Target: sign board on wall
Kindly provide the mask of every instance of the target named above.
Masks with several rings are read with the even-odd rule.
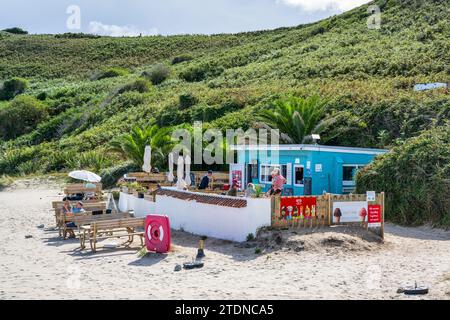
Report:
[[[381,227],[382,218],[380,217],[382,216],[381,209],[381,205],[369,205],[368,208],[368,226],[369,228],[374,227]]]
[[[242,164],[231,164],[230,167],[230,187],[233,183],[237,183],[239,189],[241,189],[245,188],[245,184],[244,180],[245,174],[244,176],[245,166]]]
[[[323,171],[323,167],[322,164],[315,164],[315,172],[317,173],[321,173]]]
[[[281,202],[280,206],[281,210],[280,219],[283,220],[287,220],[310,219],[316,217],[317,209],[317,197],[293,197],[291,198],[281,198]]]
[[[340,222],[360,222],[365,221],[367,214],[367,210],[368,204],[364,201],[359,201],[357,202],[334,202],[333,205],[333,212],[332,210],[333,221],[335,224],[338,220],[339,215],[340,217]]]
[[[369,202],[373,202],[376,201],[376,192],[374,191],[367,191],[366,195],[367,199],[365,199]]]

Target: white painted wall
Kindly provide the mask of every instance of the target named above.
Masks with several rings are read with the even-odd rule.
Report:
[[[184,231],[199,235],[203,235],[220,239],[241,242],[246,240],[248,234],[253,233],[254,236],[259,228],[271,225],[271,204],[270,199],[247,199],[247,207],[241,208],[233,208],[182,200],[166,196],[156,196],[156,203],[151,202],[143,199],[138,199],[132,195],[121,193],[119,203],[119,210],[122,211],[134,210],[136,217],[144,217],[149,214],[167,215],[169,217],[171,228],[177,230],[183,229]],[[230,198],[225,196],[219,197]]]
[[[156,204],[153,202],[144,199],[140,199],[130,194],[122,193],[121,191],[120,195],[118,208],[120,212],[127,212],[133,209],[135,217],[145,217],[150,214],[155,214],[155,210]]]
[[[271,225],[271,206],[270,199],[247,199],[247,207],[243,208],[233,208],[182,200],[166,196],[157,196],[155,213],[169,216],[171,228],[178,230],[182,229],[190,233],[227,240],[241,242],[246,240],[248,234],[253,233],[255,236],[258,228]]]

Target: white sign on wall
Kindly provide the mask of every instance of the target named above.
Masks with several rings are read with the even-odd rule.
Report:
[[[322,172],[323,170],[322,164],[315,164],[315,172],[318,173]]]
[[[367,191],[367,199],[365,199],[369,202],[373,202],[376,201],[376,192],[374,191]]]
[[[286,166],[286,178],[285,176],[287,183],[285,184],[290,185],[292,184],[292,165],[291,163],[287,163]]]
[[[362,222],[361,213],[364,209],[367,217],[367,213],[368,203],[366,202],[363,201],[359,202],[333,202],[333,222],[337,222],[336,214],[340,213],[341,215],[340,222]]]

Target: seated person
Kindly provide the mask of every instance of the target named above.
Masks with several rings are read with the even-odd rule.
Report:
[[[85,200],[91,200],[95,199],[96,193],[95,193],[97,186],[93,183],[89,182],[85,184],[85,188],[88,189],[92,189],[92,191],[87,191],[84,196]]]
[[[155,167],[151,169],[151,173],[155,174],[159,174],[160,172],[158,168],[156,167]]]
[[[212,178],[212,173],[213,173],[210,169],[207,174],[203,177],[198,188],[199,190],[203,190],[207,189]]]
[[[80,200],[76,205],[75,208],[73,208],[71,212],[68,212],[68,214],[75,214],[85,212],[84,207],[83,209],[83,204]],[[75,238],[75,234],[73,230],[73,228],[75,228],[77,227],[75,223],[73,222],[68,222],[70,223],[66,223],[67,230],[69,234],[69,238]]]
[[[252,198],[256,196],[256,194],[255,185],[252,183],[248,183],[247,188],[245,191],[245,197],[250,198]]]
[[[78,201],[83,199],[84,195],[85,194],[79,193],[75,194],[71,194],[63,198],[63,201]]]
[[[227,196],[230,196],[237,197],[238,193],[238,185],[234,183],[227,193]]]
[[[67,200],[65,200],[62,208],[61,209],[61,213],[65,214],[67,213],[71,213],[72,211],[72,207],[69,201]]]

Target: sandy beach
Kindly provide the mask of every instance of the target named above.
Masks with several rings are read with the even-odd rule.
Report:
[[[61,186],[47,182],[29,181],[17,183],[10,188],[0,191],[0,299],[340,299],[450,299],[450,232],[425,227],[419,228],[408,228],[387,224],[385,244],[375,241],[363,232],[352,234],[345,228],[326,228],[314,231],[305,230],[261,233],[256,241],[240,244],[214,239],[207,239],[203,269],[174,271],[175,266],[191,260],[196,254],[199,237],[175,230],[172,235],[173,250],[168,255],[150,254],[143,258],[137,256],[138,244],[132,249],[100,249],[96,254],[78,250],[79,240],[62,240],[56,231],[48,230],[55,225],[51,202],[60,198]],[[417,297],[406,296],[396,291],[400,287],[414,284],[414,280],[431,288],[428,295]],[[255,248],[261,248],[262,254],[255,254]],[[44,229],[37,228],[41,224],[45,225]]]

